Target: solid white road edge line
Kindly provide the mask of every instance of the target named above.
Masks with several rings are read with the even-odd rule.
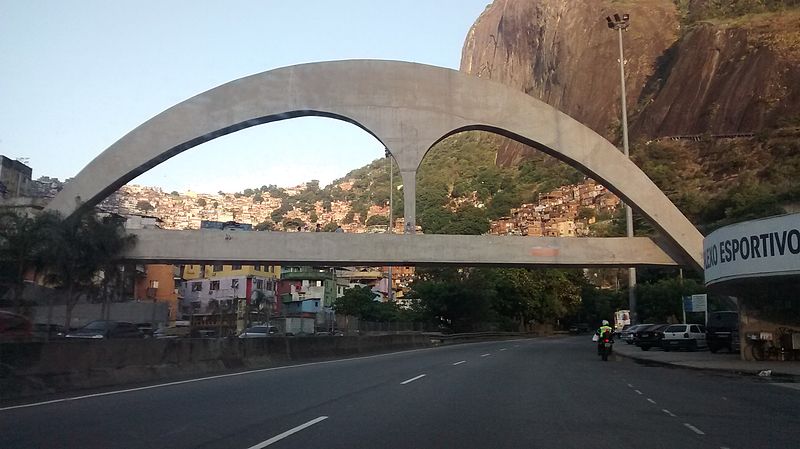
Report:
[[[328,416],[321,416],[310,421],[286,431],[282,433],[249,448],[247,449],[261,449],[274,443],[287,437],[304,429],[324,420],[328,418]]]
[[[417,376],[402,382],[401,381],[401,385],[404,385],[419,379],[425,377],[426,375],[427,374],[422,374]]]
[[[442,349],[448,346],[442,347],[422,348],[374,355],[340,359],[300,364],[266,368],[197,378],[140,387],[72,397],[5,407],[0,407],[0,411],[39,406],[105,396],[139,391],[197,382],[264,372],[326,364],[337,363],[397,355],[423,351]],[[481,344],[486,342],[476,342],[459,345]]]

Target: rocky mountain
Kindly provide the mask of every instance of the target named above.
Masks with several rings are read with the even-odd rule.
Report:
[[[644,140],[666,136],[708,133],[717,134],[745,133],[784,125],[800,116],[800,41],[798,1],[736,0],[721,2],[714,0],[495,0],[477,20],[467,35],[462,53],[461,70],[513,86],[558,108],[610,139],[619,139],[619,82],[617,34],[607,28],[605,17],[615,12],[628,12],[631,16],[631,27],[624,33],[627,89],[632,137]],[[530,153],[520,145],[503,142],[498,151],[498,164],[516,164]]]

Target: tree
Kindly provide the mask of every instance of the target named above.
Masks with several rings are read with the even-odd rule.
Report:
[[[198,200],[197,198],[196,205],[197,205],[201,207],[205,207],[207,205],[207,201],[203,198],[199,198]]]
[[[266,220],[257,224],[254,229],[257,231],[273,231],[275,228],[275,223],[270,220]]]
[[[369,286],[357,287],[346,289],[343,295],[335,300],[334,305],[334,310],[338,313],[357,317],[361,320],[383,322],[395,320],[400,312],[395,303],[383,303],[374,300],[375,295]]]
[[[388,217],[381,215],[373,215],[367,219],[366,224],[368,226],[387,226],[388,224]]]
[[[111,264],[124,251],[135,245],[136,237],[132,235],[127,235],[121,222],[110,217],[98,218],[91,209],[78,212],[60,222],[54,232],[52,243],[46,251],[47,263],[45,267],[48,281],[66,292],[66,314],[65,327],[69,328],[73,309],[81,295],[88,295],[95,288],[98,270]]]
[[[137,209],[143,211],[141,212],[147,213],[153,210],[154,208],[150,202],[146,200],[139,200],[136,205]]]
[[[259,193],[255,193],[253,196],[253,203],[262,203],[263,201],[263,196]]]
[[[338,225],[334,222],[329,222],[325,224],[322,229],[325,232],[333,232],[337,229]]]
[[[9,210],[3,210],[0,214],[0,285],[8,286],[12,291],[12,298],[16,312],[22,311],[22,294],[24,290],[26,274],[32,269],[34,275],[42,269],[46,260],[46,249],[51,246],[51,238],[60,220],[58,214],[51,212],[44,212],[34,217],[25,216]]]
[[[581,207],[578,212],[577,217],[578,219],[583,220],[588,220],[596,217],[596,211],[594,208],[586,207]]]
[[[180,195],[178,191],[172,191],[170,195],[173,196],[178,196]]]
[[[284,229],[288,229],[287,230],[291,229],[302,228],[305,224],[302,219],[296,218],[291,218],[293,219],[288,219],[283,222]]]
[[[253,189],[248,188],[243,191],[243,195],[248,197],[253,196],[255,192],[254,191]]]
[[[316,223],[319,219],[318,215],[317,215],[316,211],[312,210],[309,215],[309,221],[313,223]]]

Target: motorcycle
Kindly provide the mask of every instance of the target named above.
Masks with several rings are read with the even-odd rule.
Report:
[[[599,346],[599,353],[603,361],[608,361],[608,357],[611,353],[613,349],[613,339],[607,336],[600,337]]]

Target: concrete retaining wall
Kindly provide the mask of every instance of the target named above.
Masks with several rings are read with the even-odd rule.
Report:
[[[252,339],[183,339],[84,341],[62,341],[48,343],[16,343],[0,344],[0,401],[84,389],[192,377],[229,370],[262,368],[287,364],[292,362],[335,358],[431,346],[430,339],[421,335],[385,335],[370,337],[303,337]]]

